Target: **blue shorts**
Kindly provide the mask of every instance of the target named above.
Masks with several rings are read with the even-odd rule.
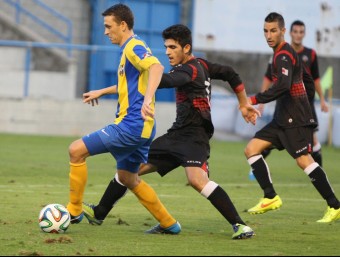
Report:
[[[150,139],[145,139],[139,136],[135,136],[127,133],[122,130],[118,125],[113,124],[109,125],[102,129],[83,137],[82,139],[86,146],[91,156],[104,153],[111,153],[117,162],[117,170],[125,170],[133,173],[137,173],[139,169],[141,163],[147,163],[149,149],[155,134],[155,131]]]

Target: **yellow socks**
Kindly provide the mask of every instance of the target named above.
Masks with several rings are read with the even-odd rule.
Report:
[[[164,206],[159,199],[157,195],[153,189],[146,183],[144,181],[140,181],[142,182],[132,190],[131,190],[137,197],[142,205],[158,220],[162,228],[167,228],[175,224],[176,220],[170,215]]]
[[[67,206],[68,211],[72,214],[70,215],[76,216],[80,215],[82,211],[82,207],[83,197],[87,180],[88,174],[86,162],[80,164],[76,164],[70,163],[70,171],[69,175],[70,183],[70,192],[69,197],[70,201],[68,205]]]

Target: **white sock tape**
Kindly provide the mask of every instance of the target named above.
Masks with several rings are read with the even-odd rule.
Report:
[[[206,198],[208,198],[214,191],[219,185],[216,183],[212,181],[209,181],[206,186],[205,186],[201,192],[201,196],[202,195]]]
[[[315,162],[316,163],[313,163],[307,167],[304,171],[307,175],[310,175],[318,166],[319,168],[319,164]]]
[[[261,155],[255,155],[257,156],[250,157],[248,160],[249,165],[251,165],[260,159],[264,157]]]

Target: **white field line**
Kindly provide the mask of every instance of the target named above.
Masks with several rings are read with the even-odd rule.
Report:
[[[36,193],[36,188],[42,189],[46,188],[57,189],[49,191],[50,193],[64,195],[68,189],[68,185],[61,185],[45,184],[43,185],[39,184],[33,185],[13,184],[8,185],[0,185],[0,192],[15,193]],[[281,196],[284,201],[314,202],[323,202],[323,199],[313,198],[284,198],[284,192]],[[227,188],[230,187],[260,187],[255,183],[249,183],[245,184],[219,184],[228,191]],[[295,188],[308,187],[312,186],[308,183],[304,184],[275,184],[276,187],[289,188]],[[184,194],[173,194],[164,194],[158,193],[158,196],[162,198],[190,198],[193,196],[188,196]],[[257,197],[238,197],[234,195],[232,199],[245,200],[253,200]],[[101,196],[104,191],[96,192],[91,192],[89,190],[84,194],[88,195],[92,195]],[[103,184],[98,184],[93,186],[92,184],[90,188],[96,188],[100,187],[103,188],[107,186]],[[161,184],[162,187],[174,187],[174,184]],[[135,197],[132,193],[128,193],[125,197]],[[152,188],[160,184],[151,184]],[[334,184],[333,187],[340,186],[340,184]],[[185,185],[182,186],[185,187]]]
[[[324,202],[324,200],[320,198],[320,199],[314,198],[316,199],[308,198],[288,198],[282,197],[283,201],[288,202],[286,201],[299,202]],[[175,195],[165,194],[158,193],[158,197],[163,198],[183,199],[184,198],[192,198],[192,196],[188,196],[183,194],[179,195]],[[9,190],[0,190],[0,192],[13,193],[21,193],[34,194],[37,192],[35,191],[31,191],[27,190],[23,191],[12,190],[8,189]],[[232,200],[246,200],[255,201],[259,200],[260,194],[259,197],[238,197],[234,195]],[[100,197],[101,196],[103,192],[87,192],[85,193],[87,196],[92,195]],[[67,191],[54,191],[50,194],[57,195],[63,195],[67,194]],[[128,193],[123,197],[135,197],[132,193]],[[201,197],[198,195],[197,193],[198,197]],[[283,195],[285,194],[281,194],[281,196]]]

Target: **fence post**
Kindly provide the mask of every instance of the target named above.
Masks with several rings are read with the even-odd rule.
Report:
[[[29,93],[29,83],[31,68],[31,63],[32,51],[32,47],[27,47],[26,49],[25,66],[25,73],[24,90],[24,98],[28,97]]]

